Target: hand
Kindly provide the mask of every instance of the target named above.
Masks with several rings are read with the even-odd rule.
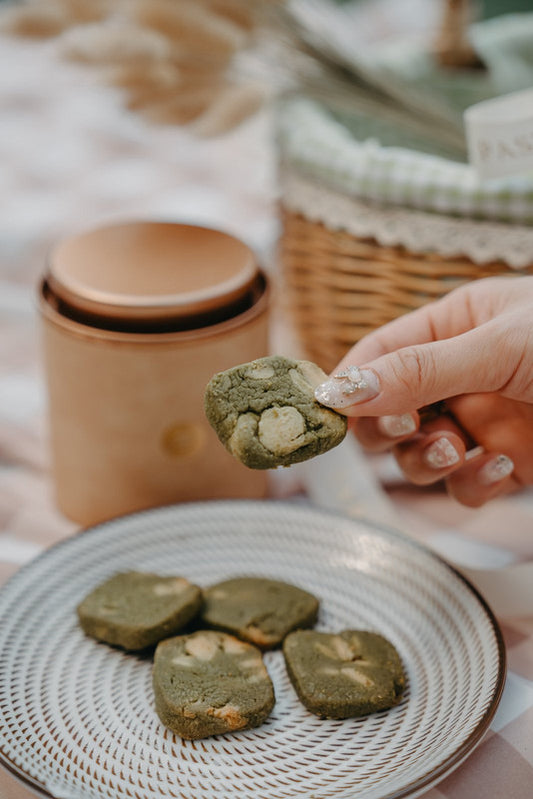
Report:
[[[348,352],[327,382],[317,388],[316,397],[322,403],[347,415],[360,441],[368,450],[376,452],[392,449],[405,475],[414,483],[424,485],[444,478],[449,492],[465,505],[476,507],[497,496],[533,482],[533,277],[522,277],[480,279],[451,292],[442,299],[394,321],[365,337]],[[445,406],[434,406],[429,414],[421,410],[445,400]]]

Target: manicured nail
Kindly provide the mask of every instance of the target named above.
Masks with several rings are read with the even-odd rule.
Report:
[[[459,462],[460,458],[459,454],[455,448],[447,438],[443,437],[435,441],[424,450],[423,455],[423,460],[430,468],[438,470],[449,467]]]
[[[402,415],[387,415],[379,417],[377,421],[377,427],[382,434],[390,438],[397,438],[405,436],[415,432],[417,427],[416,422],[411,414],[404,414]]]
[[[315,388],[315,397],[318,402],[331,408],[345,408],[371,399],[378,395],[380,391],[379,379],[375,373],[366,369],[362,370],[355,366],[349,366]]]
[[[485,463],[478,473],[478,478],[479,482],[485,485],[490,485],[498,482],[509,476],[514,471],[514,464],[512,460],[505,455],[501,454]]]

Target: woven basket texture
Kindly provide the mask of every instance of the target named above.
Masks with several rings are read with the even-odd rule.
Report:
[[[445,257],[435,253],[413,253],[401,247],[385,247],[370,239],[361,239],[341,230],[336,230],[281,207],[282,229],[279,252],[282,283],[282,302],[296,334],[303,356],[317,363],[329,373],[352,345],[376,328],[431,301],[438,299],[453,289],[471,280],[501,275],[533,274],[533,264],[518,273],[501,260],[479,265],[466,257]]]

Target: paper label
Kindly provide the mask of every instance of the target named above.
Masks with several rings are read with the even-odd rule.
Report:
[[[465,111],[464,118],[468,148],[469,160],[481,179],[488,179],[519,175],[533,175],[533,88],[474,104]]]

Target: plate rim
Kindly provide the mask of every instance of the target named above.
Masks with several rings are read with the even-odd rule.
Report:
[[[79,538],[93,533],[111,524],[161,512],[206,506],[257,506],[264,507],[271,505],[293,511],[304,511],[355,524],[362,523],[381,533],[402,541],[426,554],[443,566],[464,584],[480,605],[490,624],[496,642],[498,659],[496,680],[490,703],[474,729],[458,748],[430,772],[407,784],[397,791],[383,795],[380,799],[409,799],[435,786],[459,767],[474,750],[484,737],[500,703],[506,681],[507,667],[506,648],[500,625],[488,602],[476,586],[456,567],[450,564],[446,559],[423,543],[394,528],[363,516],[353,517],[338,511],[313,505],[303,505],[284,500],[266,498],[262,499],[221,499],[172,503],[122,514],[89,526],[83,527],[47,548],[18,569],[0,588],[0,597],[19,579],[20,575],[53,555],[60,548],[74,545]],[[4,752],[0,740],[0,765],[27,787],[31,788],[37,795],[46,799],[55,799],[54,795],[38,780],[22,771]]]

